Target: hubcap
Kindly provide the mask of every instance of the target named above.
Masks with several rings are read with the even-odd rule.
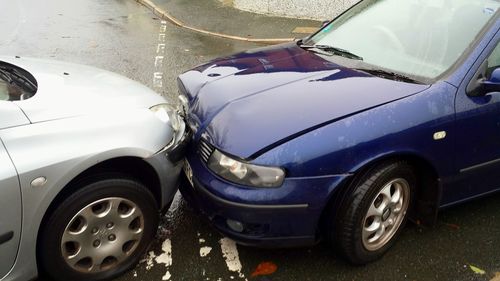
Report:
[[[381,189],[372,202],[363,221],[363,225],[362,238],[365,249],[369,251],[375,251],[383,247],[396,233],[404,219],[409,205],[410,189],[408,182],[405,179],[399,178],[389,182]]]
[[[79,211],[72,219],[65,229],[61,241],[61,250],[65,261],[72,268],[80,272],[91,273],[97,273],[111,269],[126,259],[134,252],[142,238],[144,230],[144,218],[142,213],[138,206],[129,200],[122,198],[113,197],[96,201],[88,205]]]

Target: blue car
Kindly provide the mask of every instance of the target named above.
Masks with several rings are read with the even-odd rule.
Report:
[[[185,161],[182,193],[187,200],[204,214],[219,231],[242,244],[264,247],[281,247],[310,245],[322,239],[327,240],[349,261],[355,264],[364,264],[380,258],[393,244],[408,220],[426,224],[434,223],[439,209],[497,191],[500,187],[500,105],[499,0],[366,0],[360,2],[309,37],[292,43],[253,50],[215,60],[182,74],[179,78],[180,97],[193,138]]]

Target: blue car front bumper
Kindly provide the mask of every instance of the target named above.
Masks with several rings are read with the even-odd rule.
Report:
[[[235,185],[224,180],[213,174],[202,161],[194,149],[188,149],[187,159],[193,172],[192,186],[184,173],[181,177],[180,191],[188,202],[206,216],[215,227],[225,235],[235,240],[241,244],[262,247],[287,247],[304,246],[314,244],[318,239],[318,227],[321,215],[334,190],[348,175],[312,178],[287,178],[282,186],[278,188],[252,188]],[[241,226],[241,230],[236,231],[228,225],[228,220],[236,222]]]

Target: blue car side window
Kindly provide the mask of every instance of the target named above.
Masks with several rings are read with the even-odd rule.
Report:
[[[491,74],[495,69],[500,67],[500,46],[498,43],[496,47],[488,58],[488,62],[487,77],[490,77]]]

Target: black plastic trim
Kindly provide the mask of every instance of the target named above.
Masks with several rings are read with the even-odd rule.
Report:
[[[475,165],[465,168],[461,169],[460,172],[461,173],[468,172],[476,169],[483,168],[490,165],[495,164],[499,162],[500,162],[500,159],[497,159],[493,160],[479,164]]]

